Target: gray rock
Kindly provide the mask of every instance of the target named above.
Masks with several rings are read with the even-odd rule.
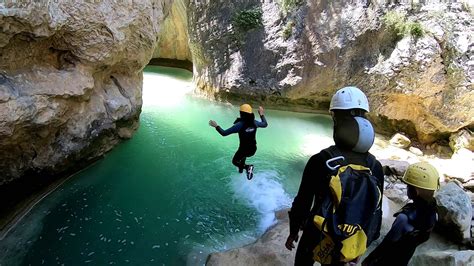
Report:
[[[406,189],[405,191],[400,189],[388,189],[384,190],[384,195],[389,199],[395,202],[395,203],[402,204],[406,203],[408,201],[408,197],[406,193]]]
[[[472,216],[472,207],[470,198],[459,186],[452,182],[450,182],[442,187],[435,195],[435,197],[437,204],[439,217],[438,226],[441,231],[445,232],[446,237],[450,238],[456,241],[461,242],[466,239],[470,238],[470,228]]]
[[[405,161],[393,160],[383,159],[379,161],[385,169],[385,175],[390,175],[403,176],[409,165],[409,163]]]
[[[410,261],[409,265],[418,266],[436,266],[457,265],[461,265],[470,266],[474,265],[474,250],[437,250],[435,251],[430,251],[425,253],[419,254],[415,254]]]

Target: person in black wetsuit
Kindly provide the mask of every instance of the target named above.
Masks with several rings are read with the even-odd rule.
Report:
[[[264,115],[264,110],[262,106],[260,106],[258,112],[262,121],[256,121],[253,113],[252,108],[249,104],[244,104],[240,106],[240,117],[235,120],[233,126],[225,130],[224,130],[213,120],[209,120],[209,125],[215,128],[223,137],[234,133],[238,133],[240,142],[239,147],[232,160],[233,164],[238,167],[239,173],[243,173],[244,168],[246,171],[248,180],[251,180],[253,176],[253,171],[254,165],[246,165],[246,158],[254,155],[257,149],[256,142],[256,137],[257,127],[265,128],[268,124]]]
[[[300,186],[289,213],[290,227],[290,232],[285,244],[288,250],[295,248],[294,242],[299,242],[299,231],[304,230],[297,248],[295,259],[295,265],[314,265],[313,251],[323,234],[316,227],[313,222],[314,215],[320,213],[322,200],[329,194],[328,175],[332,172],[326,165],[326,161],[332,157],[327,151],[335,147],[331,146],[312,156],[307,163],[304,170]],[[367,166],[377,178],[381,193],[383,193],[383,171],[381,165],[371,153],[367,152],[373,143],[375,134],[369,121],[365,119],[365,113],[369,111],[368,100],[364,93],[356,87],[344,87],[336,92],[331,101],[330,110],[334,123],[333,139],[339,152],[351,163]],[[378,238],[381,224],[381,212],[375,216],[371,222],[375,227],[373,235],[368,235],[367,247],[374,240]],[[330,265],[344,265],[339,262],[334,262]]]
[[[434,191],[439,188],[439,175],[436,169],[428,163],[422,162],[410,165],[404,175],[403,180],[407,185],[407,196],[414,201],[406,205],[398,212],[394,214],[396,218],[390,230],[385,237],[380,245],[372,252],[368,256],[362,263],[363,266],[374,266],[378,265],[397,266],[408,265],[409,261],[413,255],[418,245],[428,240],[437,220],[436,205],[433,197]]]

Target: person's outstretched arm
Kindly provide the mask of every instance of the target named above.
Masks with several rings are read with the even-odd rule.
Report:
[[[209,123],[210,126],[215,128],[222,136],[226,136],[231,134],[236,133],[241,129],[242,125],[241,121],[235,124],[231,127],[225,130],[222,129],[214,120],[210,120]]]
[[[262,106],[259,106],[259,111],[258,109],[259,116],[260,114],[261,121],[257,121],[257,119],[255,122],[257,127],[259,127],[264,128],[268,126],[268,124],[264,115],[264,110]]]

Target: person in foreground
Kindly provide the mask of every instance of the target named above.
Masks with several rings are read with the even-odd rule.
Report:
[[[331,146],[312,156],[306,164],[299,189],[289,212],[290,226],[290,232],[285,244],[287,250],[292,250],[299,238],[299,230],[304,230],[297,248],[295,259],[295,265],[313,265],[315,260],[324,265],[343,265],[347,263],[355,263],[371,242],[379,236],[382,215],[381,206],[383,187],[383,171],[381,165],[372,154],[368,152],[373,143],[375,134],[369,121],[365,119],[365,115],[369,110],[368,100],[364,93],[356,87],[344,87],[336,92],[330,103],[330,111],[334,124],[333,138],[336,146]],[[344,245],[349,241],[357,250],[347,250]],[[354,195],[349,195],[350,189],[345,188],[353,186]],[[338,202],[333,202],[333,198],[344,199]],[[359,197],[351,198],[357,194]],[[356,236],[355,241],[351,236]],[[346,220],[346,216],[352,220]],[[350,200],[344,201],[345,197]]]
[[[407,195],[413,202],[407,204],[398,212],[394,214],[396,218],[390,230],[385,237],[380,245],[372,252],[368,256],[361,264],[365,266],[381,265],[396,266],[407,265],[414,253],[417,246],[429,239],[430,234],[434,227],[437,219],[436,208],[436,204],[433,197],[434,193],[439,187],[439,175],[436,169],[431,165],[425,162],[421,162],[410,165],[403,176],[403,180],[407,185]]]
[[[258,112],[262,121],[256,121],[253,113],[252,108],[249,104],[242,104],[240,107],[240,117],[235,120],[233,126],[225,130],[224,130],[213,120],[209,120],[209,125],[217,130],[223,137],[234,133],[238,133],[240,142],[239,147],[232,160],[233,164],[238,167],[239,173],[243,173],[244,168],[246,171],[247,179],[251,180],[253,176],[253,171],[254,165],[246,165],[246,158],[254,155],[257,149],[256,136],[257,128],[265,128],[268,124],[264,115],[264,110],[262,106],[259,107]]]

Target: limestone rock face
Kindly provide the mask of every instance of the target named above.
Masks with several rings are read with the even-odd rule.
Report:
[[[85,162],[103,154],[124,138],[129,138],[137,127],[141,106],[142,69],[149,61],[155,48],[161,22],[170,5],[167,0],[107,1],[10,1],[0,4],[0,185],[24,175],[41,173],[52,174],[68,170],[71,166]]]
[[[188,25],[187,21],[188,17],[187,10],[188,0],[174,0],[171,7],[169,14],[162,24],[158,45],[153,54],[153,58],[161,58],[183,60],[192,61],[192,58],[189,46]]]
[[[386,5],[378,1],[369,1],[365,4],[355,1],[330,1],[308,0],[292,5],[284,5],[284,1],[250,1],[214,2],[196,1],[189,4],[189,24],[197,26],[189,28],[190,48],[192,54],[198,91],[211,98],[239,101],[248,101],[250,97],[265,105],[296,110],[327,111],[331,95],[341,86],[356,85],[367,93],[371,107],[371,118],[379,132],[389,134],[403,132],[425,143],[433,142],[465,127],[472,127],[474,123],[474,100],[472,58],[474,38],[474,19],[467,6],[460,3],[437,4],[432,1],[426,5]],[[261,24],[254,21],[249,30],[242,30],[237,22],[242,11],[261,11]],[[398,35],[385,21],[389,14],[403,14],[399,19],[407,30]],[[420,28],[423,34],[416,35]]]

